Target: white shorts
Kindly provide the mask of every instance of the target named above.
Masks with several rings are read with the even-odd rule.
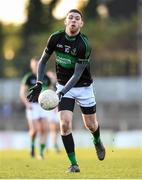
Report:
[[[58,109],[56,107],[55,109],[48,111],[48,117],[47,117],[49,122],[53,122],[58,123],[59,121],[57,113],[58,113]]]
[[[42,109],[40,105],[37,103],[31,103],[32,109],[26,109],[26,116],[28,120],[37,120],[41,118],[48,119],[48,118],[50,115],[50,111],[46,111]]]
[[[93,86],[92,83],[90,86],[84,87],[74,87],[69,90],[64,96],[64,97],[69,98],[75,99],[78,104],[82,107],[91,107],[96,105],[96,103]],[[64,87],[64,86],[57,83],[56,88],[57,86],[57,91],[56,91],[57,93],[61,91]]]

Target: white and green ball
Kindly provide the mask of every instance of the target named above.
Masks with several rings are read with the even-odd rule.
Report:
[[[41,107],[45,110],[51,110],[53,109],[58,105],[59,101],[58,94],[57,96],[56,92],[50,89],[46,90],[45,90],[41,92],[39,96],[38,101]]]

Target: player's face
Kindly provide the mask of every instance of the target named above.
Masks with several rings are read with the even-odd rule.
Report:
[[[68,34],[68,32],[73,35],[78,33],[79,32],[81,27],[83,26],[83,22],[80,14],[78,13],[72,12],[68,14],[65,20],[66,31]]]
[[[37,70],[38,62],[36,60],[32,60],[30,64],[31,69],[34,74],[38,73],[37,72]]]

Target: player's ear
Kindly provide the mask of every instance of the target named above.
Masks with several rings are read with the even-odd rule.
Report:
[[[84,23],[83,20],[80,25],[80,27],[83,27]]]
[[[66,22],[66,18],[64,21],[64,22],[65,27],[67,23]]]

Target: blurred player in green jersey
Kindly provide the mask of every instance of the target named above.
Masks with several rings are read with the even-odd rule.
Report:
[[[33,158],[35,155],[35,140],[38,133],[39,135],[40,150],[38,158],[41,159],[43,159],[43,152],[45,148],[47,139],[48,130],[48,126],[47,117],[49,116],[48,112],[42,109],[38,103],[38,101],[33,102],[29,102],[27,98],[27,94],[28,94],[30,88],[36,84],[37,65],[38,62],[36,58],[32,58],[30,62],[31,72],[28,73],[23,77],[20,89],[20,97],[26,108],[26,117],[28,121],[29,128],[29,132],[31,139],[31,148],[30,153]],[[43,90],[48,88],[51,84],[50,78],[46,75],[44,75],[43,84],[42,90],[43,88]]]

